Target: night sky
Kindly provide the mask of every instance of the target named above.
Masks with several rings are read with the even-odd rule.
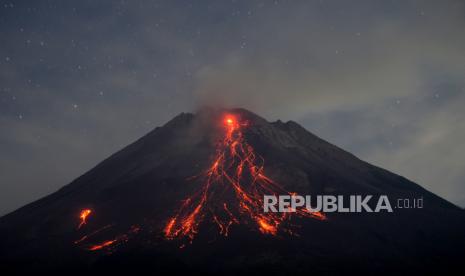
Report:
[[[0,215],[53,192],[82,174],[110,155],[181,112],[195,111],[201,105],[245,107],[269,120],[295,120],[315,134],[353,153],[364,160],[402,175],[460,206],[465,205],[465,1],[81,1],[75,1],[0,1]]]

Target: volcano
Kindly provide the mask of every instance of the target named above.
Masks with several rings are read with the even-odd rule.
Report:
[[[353,155],[313,135],[295,122],[269,122],[246,109],[221,109],[205,108],[194,114],[183,113],[111,156],[83,175],[54,193],[0,218],[0,268],[4,271],[18,272],[43,271],[69,273],[113,272],[188,273],[194,272],[230,274],[245,273],[292,273],[296,274],[353,272],[370,273],[447,271],[459,267],[465,256],[465,211],[405,178],[364,162]],[[392,203],[407,199],[422,199],[422,208],[395,208],[393,212],[365,213],[328,213],[303,209],[288,213],[263,212],[263,195],[387,195]]]

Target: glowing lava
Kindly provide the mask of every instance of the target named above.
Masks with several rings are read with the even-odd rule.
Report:
[[[87,219],[89,215],[90,215],[92,211],[89,209],[83,209],[80,213],[79,217],[80,219],[81,220],[79,226],[78,224],[78,229],[79,229],[84,225],[87,223]]]
[[[113,240],[109,240],[101,243],[99,244],[94,245],[88,248],[89,251],[94,251],[102,249],[109,246],[113,244],[118,240],[114,239]]]
[[[236,116],[229,114],[224,117],[224,125],[225,133],[222,141],[217,144],[215,155],[209,168],[197,176],[203,183],[200,191],[185,199],[175,215],[169,219],[164,229],[164,234],[167,239],[184,238],[192,242],[199,229],[201,222],[205,220],[210,220],[218,226],[220,235],[228,236],[230,227],[235,224],[243,224],[255,228],[262,234],[277,235],[280,228],[291,234],[290,229],[286,229],[284,223],[292,215],[288,213],[263,213],[263,195],[270,195],[295,194],[286,191],[264,174],[264,159],[255,153],[254,148],[245,141],[242,129],[248,126],[248,122],[241,122]],[[321,213],[312,213],[305,210],[298,210],[293,214],[297,216],[324,220],[325,216]]]
[[[140,231],[140,227],[137,225],[133,225],[126,233],[118,235],[111,239],[102,241],[95,243],[90,243],[82,245],[81,247],[89,251],[95,251],[108,248],[108,249],[112,249],[116,246],[127,242],[129,239]],[[107,230],[113,226],[111,225],[107,225],[89,234],[82,237],[78,240],[73,243],[77,245],[82,243],[103,231]]]
[[[232,118],[227,118],[226,120],[227,124],[231,125],[232,123],[233,125],[233,121],[234,122]]]
[[[110,249],[118,245],[126,242],[135,234],[139,233],[140,229],[139,225],[132,225],[127,233],[120,234],[113,238],[109,240],[105,240],[97,243],[91,243],[80,245],[88,240],[92,240],[96,236],[105,231],[109,230],[114,224],[109,224],[94,231],[89,234],[84,235],[79,239],[74,241],[74,244],[79,246],[87,250],[92,251],[100,250],[106,248]],[[78,229],[87,223],[87,217],[93,212],[89,209],[83,209],[81,212],[79,217],[81,221],[78,227]]]
[[[198,232],[202,222],[210,222],[217,226],[219,234],[226,237],[230,234],[230,230],[233,225],[243,225],[254,229],[259,233],[275,236],[282,232],[293,234],[290,223],[286,223],[291,216],[324,220],[324,214],[317,212],[313,213],[305,209],[297,210],[293,213],[263,213],[263,195],[297,195],[285,190],[278,184],[265,175],[264,168],[264,159],[254,151],[253,147],[246,142],[242,130],[248,126],[248,122],[242,122],[236,116],[228,114],[222,120],[224,135],[218,143],[210,167],[198,175],[191,178],[200,181],[201,187],[198,191],[183,201],[181,205],[173,217],[169,218],[163,230],[165,238],[192,242]],[[83,236],[73,242],[74,244],[86,250],[93,251],[103,250],[110,253],[117,247],[125,243],[140,231],[139,225],[134,225],[124,233],[101,239],[107,235],[114,224],[109,224]],[[80,212],[78,229],[85,225],[89,216],[93,211],[90,209],[84,209]],[[187,244],[183,242],[179,248],[183,248]]]

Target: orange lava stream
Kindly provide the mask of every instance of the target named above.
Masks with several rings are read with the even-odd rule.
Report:
[[[74,242],[74,244],[78,244],[81,243],[95,235],[111,227],[113,225],[109,224],[89,234],[83,236],[79,239]]]
[[[99,244],[94,245],[88,248],[88,250],[93,251],[102,249],[111,245],[115,243],[116,241],[117,243],[117,239],[112,239],[114,240],[109,240],[101,243]]]
[[[90,239],[107,230],[113,226],[113,224],[109,224],[105,226],[98,229],[94,231],[89,234],[84,235],[79,239],[74,241],[74,245],[79,245],[86,250],[93,251],[99,250],[113,246],[113,247],[117,245],[128,241],[131,236],[138,233],[140,231],[140,227],[137,225],[132,225],[128,232],[121,234],[117,236],[112,239],[92,244],[93,243],[88,243],[81,246],[85,242]],[[82,227],[86,222],[87,218],[92,211],[89,209],[84,209],[80,212],[80,216],[81,221],[78,227],[78,229]]]
[[[131,235],[136,234],[140,231],[140,227],[135,225],[131,227],[131,228],[127,233],[119,235],[114,238],[110,240],[107,240],[96,244],[88,245],[86,249],[90,251],[94,251],[103,249],[108,247],[127,242],[130,239]]]
[[[284,221],[290,217],[292,213],[263,213],[263,195],[289,195],[294,194],[286,191],[264,174],[264,159],[255,153],[253,148],[245,141],[242,130],[248,123],[239,122],[235,116],[227,114],[224,120],[225,134],[223,139],[217,146],[213,164],[199,176],[205,181],[200,191],[187,198],[182,204],[175,215],[169,219],[164,229],[164,234],[167,239],[185,238],[191,242],[199,231],[199,227],[202,221],[209,219],[218,226],[220,235],[228,236],[230,227],[235,224],[244,224],[254,227],[264,234],[277,235]],[[293,214],[297,216],[325,220],[324,214],[317,212],[313,213],[306,210],[298,210]],[[292,233],[289,229],[287,232]]]
[[[79,215],[80,221],[81,219],[79,226],[78,224],[78,229],[79,229],[84,225],[87,223],[87,219],[89,215],[90,215],[92,211],[89,209],[83,209],[80,213],[80,217]]]

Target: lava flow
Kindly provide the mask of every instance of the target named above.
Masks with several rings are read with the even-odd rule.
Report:
[[[114,238],[110,240],[108,240],[95,244],[91,245],[87,247],[87,250],[92,251],[100,250],[105,248],[119,244],[128,242],[129,238],[133,235],[138,233],[140,230],[139,226],[133,225],[127,233],[119,235]]]
[[[92,211],[89,209],[83,209],[80,213],[80,217],[79,215],[80,220],[80,224],[78,225],[78,229],[79,229],[84,225],[87,223],[87,219],[89,215],[90,215]]]
[[[242,129],[248,126],[248,122],[241,122],[235,115],[225,115],[223,126],[225,132],[224,137],[216,146],[216,152],[211,166],[197,177],[204,181],[200,191],[185,199],[175,215],[169,219],[164,229],[164,234],[167,239],[184,238],[191,242],[199,231],[199,227],[202,221],[209,220],[218,225],[220,235],[228,236],[231,225],[249,225],[264,234],[277,235],[279,230],[292,233],[291,229],[287,228],[284,222],[290,218],[291,213],[263,213],[263,195],[269,195],[296,194],[285,191],[282,187],[265,175],[264,170],[264,159],[254,151],[253,147],[246,142],[243,134]],[[312,213],[305,210],[296,210],[295,216],[325,220],[324,214],[318,212]]]
[[[110,240],[106,240],[102,242],[99,242],[95,244],[89,244],[82,246],[85,250],[94,251],[99,250],[127,242],[129,238],[140,231],[140,227],[134,224],[127,233],[121,234],[117,236]],[[79,245],[90,239],[98,234],[107,230],[114,225],[110,224],[100,228],[89,234],[83,236],[74,242],[75,245]],[[83,209],[80,213],[80,223],[78,226],[78,230],[87,223],[88,216],[92,213],[92,209]]]
[[[93,239],[93,237],[102,233],[110,229],[114,225],[110,224],[98,229],[91,233],[83,236],[79,239],[74,242],[75,245],[79,245],[82,248],[89,251],[95,251],[108,248],[111,249],[116,246],[124,243],[128,242],[131,237],[139,233],[140,229],[139,225],[134,225],[130,227],[129,231],[125,233],[114,236],[112,239],[101,241],[94,243],[86,243],[88,239]]]

